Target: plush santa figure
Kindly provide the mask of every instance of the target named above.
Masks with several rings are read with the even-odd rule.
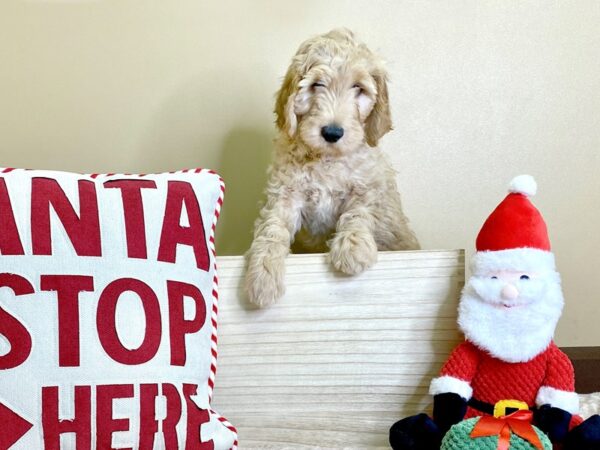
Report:
[[[553,343],[553,335],[564,304],[560,278],[556,269],[545,222],[528,197],[536,193],[536,184],[532,176],[518,176],[511,182],[508,195],[492,213],[483,225],[476,242],[477,251],[472,260],[472,274],[463,291],[460,303],[458,323],[467,340],[455,349],[443,367],[440,376],[431,382],[430,391],[434,398],[433,420],[424,414],[404,419],[396,423],[390,431],[390,442],[395,450],[435,450],[440,448],[441,439],[451,426],[466,418],[489,415],[504,416],[521,409],[534,410],[534,424],[547,434],[554,444],[564,444],[564,450],[600,450],[600,416],[595,416],[584,423],[578,415],[578,397],[574,390],[574,372],[570,359]]]

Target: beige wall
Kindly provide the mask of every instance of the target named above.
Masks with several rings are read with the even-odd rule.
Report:
[[[560,345],[600,345],[598,314],[600,302],[600,40],[600,2],[595,0],[561,1],[400,1],[396,0],[344,1],[305,1],[95,0],[3,0],[0,4],[0,165],[50,168],[83,171],[153,171],[196,166],[215,167],[226,179],[229,189],[217,243],[222,254],[242,253],[248,247],[273,135],[272,97],[294,51],[304,38],[340,25],[351,27],[388,59],[396,129],[382,141],[399,172],[398,177],[407,212],[425,248],[473,248],[475,235],[486,216],[503,196],[505,185],[513,175],[525,172],[537,176],[540,189],[536,202],[545,215],[564,280],[568,304],[557,335]]]

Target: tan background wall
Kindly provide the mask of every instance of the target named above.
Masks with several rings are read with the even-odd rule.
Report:
[[[398,179],[407,212],[425,248],[473,248],[475,235],[486,216],[503,196],[510,177],[523,172],[535,175],[541,189],[535,201],[546,217],[564,280],[568,304],[557,337],[561,345],[600,345],[598,314],[600,302],[600,64],[600,2],[595,0],[551,1],[469,1],[327,0],[280,1],[120,0],[2,0],[0,8],[0,165],[50,168],[80,171],[153,171],[196,166],[219,169],[229,186],[218,242],[220,254],[240,254],[247,249],[270,154],[273,95],[293,53],[304,38],[343,25],[355,29],[368,44],[386,57],[391,75],[391,92],[396,129],[382,141],[399,173]]]

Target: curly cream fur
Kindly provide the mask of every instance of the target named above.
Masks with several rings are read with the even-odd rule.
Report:
[[[294,57],[277,96],[275,110],[279,134],[275,141],[274,161],[269,169],[269,179],[266,191],[267,200],[255,224],[254,240],[249,251],[245,285],[250,301],[261,306],[273,303],[284,293],[285,259],[292,245],[296,252],[328,252],[333,268],[348,274],[357,274],[376,263],[377,250],[396,250],[417,249],[419,245],[403,212],[395,180],[395,173],[382,151],[376,147],[379,139],[391,129],[391,122],[387,86],[387,75],[380,60],[363,44],[356,41],[352,32],[345,29],[338,29],[303,42]],[[335,143],[328,143],[321,134],[322,127],[333,124],[343,127],[344,136]]]

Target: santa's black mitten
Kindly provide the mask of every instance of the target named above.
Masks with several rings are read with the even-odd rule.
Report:
[[[451,426],[456,424],[463,420],[467,410],[467,401],[459,395],[455,393],[445,393],[435,395],[434,397],[433,420],[444,435],[449,430]]]
[[[439,450],[443,436],[435,423],[425,414],[419,414],[419,415],[408,417],[397,422],[391,427],[389,437],[390,444],[393,450]]]
[[[548,435],[548,436],[553,443],[560,443],[564,441],[569,431],[569,426],[572,416],[569,412],[549,405],[543,405],[534,412],[534,424]]]
[[[569,432],[564,444],[564,450],[596,450],[600,449],[600,415],[594,415]]]

